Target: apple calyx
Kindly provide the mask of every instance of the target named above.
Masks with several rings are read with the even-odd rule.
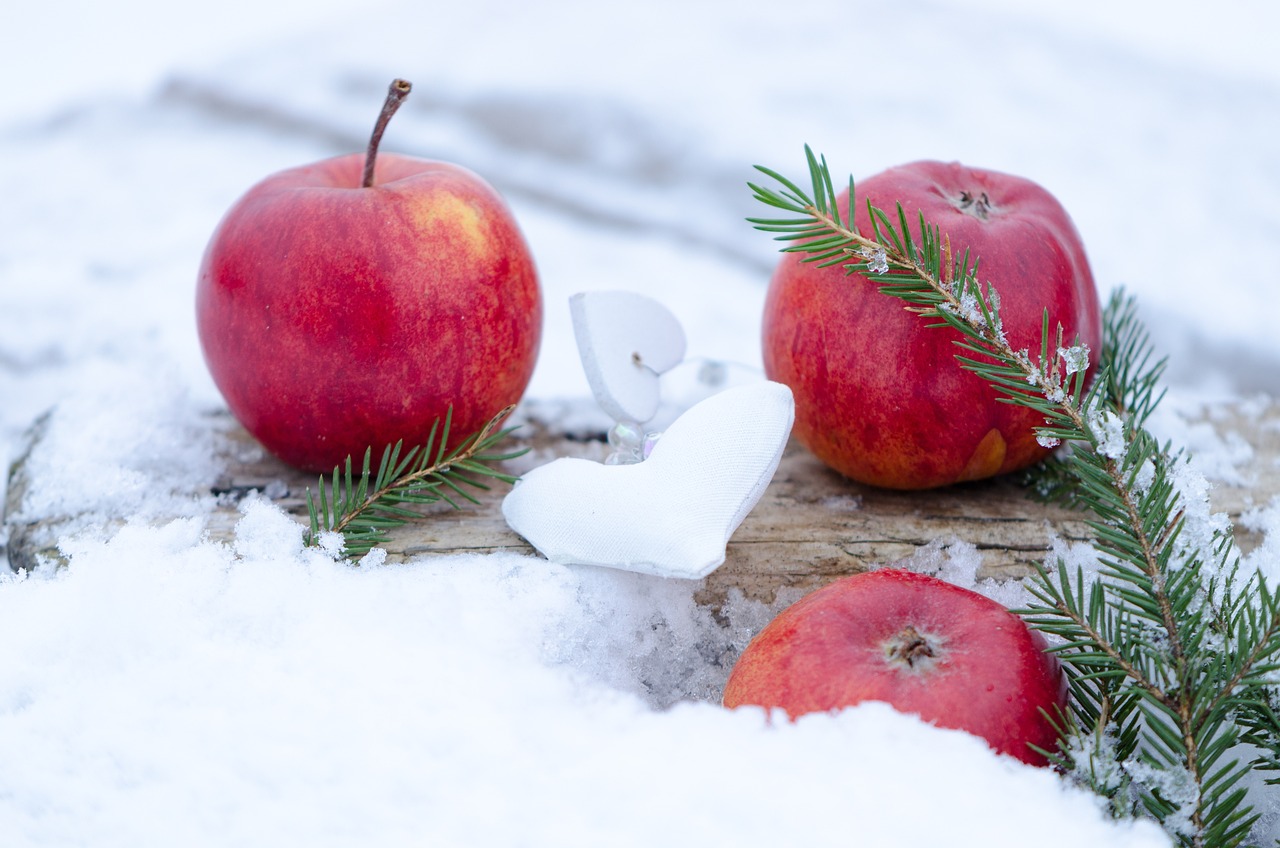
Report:
[[[883,643],[886,659],[889,665],[921,673],[931,670],[945,654],[942,645],[942,640],[930,634],[923,634],[909,623]]]
[[[362,177],[361,187],[366,188],[372,187],[374,180],[374,170],[377,151],[388,123],[412,89],[412,84],[406,80],[397,78],[390,84],[387,95],[373,130],[367,150]]]
[[[986,192],[982,192],[976,196],[968,190],[962,190],[958,199],[952,201],[955,208],[984,222],[989,219],[993,210],[993,206]]]

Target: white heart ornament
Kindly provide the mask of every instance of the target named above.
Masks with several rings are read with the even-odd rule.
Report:
[[[727,541],[763,495],[780,461],[795,415],[791,390],[780,383],[764,382],[726,390],[697,404],[680,416],[665,432],[645,461],[631,465],[608,466],[584,459],[561,458],[525,474],[503,501],[502,510],[509,526],[553,562],[605,566],[668,577],[702,578],[724,562]]]
[[[580,356],[593,396],[604,411],[617,421],[644,423],[655,416],[659,402],[659,376],[681,362],[685,356],[686,341],[683,329],[676,317],[660,303],[646,296],[626,291],[597,291],[574,294],[570,299],[570,313]]]

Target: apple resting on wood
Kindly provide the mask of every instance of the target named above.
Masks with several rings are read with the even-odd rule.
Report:
[[[793,719],[807,713],[832,711],[870,700],[886,702],[900,711],[914,714],[937,726],[963,730],[984,738],[995,750],[1038,766],[1048,761],[1032,747],[1055,752],[1058,736],[1052,723],[1066,707],[1066,683],[1057,659],[1046,651],[1044,638],[995,601],[940,579],[899,569],[886,568],[843,578],[809,594],[782,612],[751,641],[731,672],[722,697],[725,707],[752,705],[784,709]]]
[[[452,409],[453,440],[474,432],[522,396],[534,366],[541,335],[541,297],[533,259],[507,205],[484,180],[457,165],[397,155],[376,155],[383,128],[410,86],[399,79],[393,85],[366,154],[352,154],[276,173],[250,189],[225,215],[206,249],[197,284],[197,326],[207,364],[232,413],[267,449],[292,466],[315,471],[331,470],[351,456],[356,468],[371,446],[375,468],[384,446],[404,439],[407,446],[424,443],[434,422]]]
[[[1034,436],[1044,419],[1028,409],[999,402],[997,392],[976,375],[962,370],[955,361],[957,330],[932,328],[859,272],[848,276],[841,266],[821,268],[790,252],[779,263],[767,293],[763,324],[763,358],[768,378],[787,384],[796,396],[796,437],[823,462],[858,482],[895,489],[920,489],[985,478],[1027,467],[1048,454]],[[865,203],[887,210],[893,220],[900,202],[917,238],[919,213],[947,239],[959,258],[967,249],[979,261],[979,277],[996,287],[1004,329],[1014,348],[1040,353],[1043,310],[1048,310],[1053,341],[1060,323],[1066,346],[1078,339],[1096,356],[1101,344],[1101,315],[1098,295],[1081,240],[1065,209],[1045,190],[1027,179],[951,163],[924,161],[893,168],[856,184],[855,226],[864,236],[872,234]],[[840,209],[848,209],[848,191],[839,196]]]

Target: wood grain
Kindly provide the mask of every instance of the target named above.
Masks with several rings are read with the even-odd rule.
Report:
[[[729,542],[725,564],[703,581],[698,599],[714,605],[735,587],[751,598],[770,601],[783,586],[806,590],[867,567],[908,557],[921,547],[939,540],[959,540],[973,545],[982,553],[984,574],[998,578],[1021,576],[1046,553],[1054,536],[1076,541],[1090,538],[1081,513],[1036,502],[1013,480],[1001,479],[924,492],[896,492],[861,486],[829,470],[793,440],[763,498]],[[501,485],[479,495],[480,504],[456,511],[444,505],[429,508],[424,520],[392,530],[385,546],[391,563],[422,555],[506,551],[533,555],[536,551],[506,526],[499,507],[508,487]],[[264,452],[239,426],[222,421],[228,435],[223,463],[226,470],[213,486],[219,505],[208,518],[208,533],[213,539],[230,540],[240,515],[238,503],[251,489],[266,492],[285,509],[305,520],[307,488],[316,486],[316,477],[288,468]],[[1211,498],[1214,510],[1226,512],[1235,523],[1248,508],[1267,503],[1280,489],[1280,404],[1257,401],[1220,409],[1202,421],[1221,437],[1252,448],[1247,485],[1216,485]],[[512,440],[530,453],[505,465],[515,475],[562,455],[602,460],[607,451],[602,433],[566,434],[534,415]],[[8,520],[10,566],[31,568],[42,557],[59,557],[53,545],[57,519],[31,526]],[[6,514],[13,516],[29,484],[22,456],[11,468]],[[1237,537],[1243,550],[1252,550],[1262,539],[1237,526]],[[38,425],[28,439],[34,445],[41,438]]]

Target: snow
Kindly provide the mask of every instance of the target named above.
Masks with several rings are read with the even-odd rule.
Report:
[[[776,245],[746,225],[755,162],[801,179],[805,142],[857,178],[918,157],[953,159],[1030,176],[1059,196],[1081,230],[1104,295],[1120,284],[1136,294],[1179,400],[1280,393],[1280,344],[1266,310],[1252,307],[1280,257],[1280,61],[1269,42],[1280,14],[1269,2],[1078,4],[933,0],[897,3],[741,3],[548,4],[229,0],[214,7],[128,0],[117,4],[27,3],[7,12],[0,101],[0,460],[16,457],[28,426],[50,408],[22,516],[81,515],[61,540],[68,568],[0,579],[0,838],[3,845],[801,845],[1167,845],[1153,825],[1110,822],[1091,798],[1047,772],[996,757],[964,734],[936,729],[875,704],[793,723],[715,705],[733,657],[778,608],[735,597],[719,617],[693,602],[694,584],[509,555],[445,557],[353,568],[301,545],[301,527],[264,499],[247,501],[232,545],[209,541],[205,521],[224,437],[205,414],[222,406],[201,360],[192,322],[192,282],[204,244],[224,210],[253,182],[280,168],[360,148],[389,79],[408,77],[416,86],[383,146],[459,162],[489,178],[509,199],[539,262],[547,303],[544,343],[529,397],[579,411],[587,394],[566,302],[574,291],[620,288],[656,296],[685,324],[691,361],[725,361],[738,376],[759,368],[758,319]],[[1244,448],[1163,416],[1153,424],[1190,441],[1205,476],[1248,475]],[[916,555],[918,567],[977,585],[978,550],[945,539]],[[1249,517],[1267,538],[1249,562],[1279,574],[1280,508],[1268,504]]]
[[[1260,571],[1266,576],[1270,585],[1280,587],[1280,497],[1274,497],[1266,506],[1259,506],[1247,511],[1241,516],[1240,525],[1244,528],[1262,533],[1265,542],[1245,557],[1245,566]]]
[[[0,664],[0,753],[7,764],[0,812],[8,844],[178,844],[703,845],[731,839],[748,844],[821,844],[858,825],[860,845],[949,843],[958,823],[973,840],[1013,846],[1039,826],[1099,845],[1161,845],[1149,827],[1116,827],[1102,820],[1087,795],[1065,791],[1053,775],[993,756],[974,738],[925,726],[879,705],[772,726],[758,709],[730,713],[702,700],[673,699],[679,691],[715,688],[697,675],[708,663],[690,648],[710,625],[679,584],[606,570],[572,569],[514,556],[472,557],[357,570],[302,551],[294,523],[263,501],[247,508],[233,551],[200,543],[198,521],[128,528],[109,541],[72,544],[76,564],[60,578],[10,582],[0,594],[0,618],[7,647],[24,632],[23,651]]]
[[[1089,430],[1097,440],[1097,450],[1100,455],[1118,461],[1123,459],[1127,450],[1123,420],[1115,414],[1105,409],[1091,409],[1086,417]]]

